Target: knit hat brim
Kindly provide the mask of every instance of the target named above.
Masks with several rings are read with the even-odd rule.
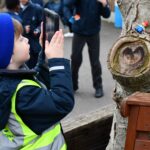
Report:
[[[11,16],[5,13],[0,13],[0,69],[5,69],[9,64],[11,59],[12,53],[13,55],[14,41],[14,27],[13,22]]]

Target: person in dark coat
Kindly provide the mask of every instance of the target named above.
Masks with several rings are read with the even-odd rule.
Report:
[[[19,15],[20,3],[20,1],[18,0],[5,0],[5,4],[7,9],[7,13],[11,15],[13,18],[17,20],[21,23],[22,23],[22,20]]]
[[[107,0],[64,0],[64,14],[66,18],[66,20],[72,24],[72,30],[74,33],[73,41],[72,46],[72,53],[71,57],[72,63],[72,74],[74,90],[76,91],[78,88],[78,74],[82,61],[82,51],[85,44],[87,43],[88,47],[91,66],[93,81],[93,86],[95,89],[95,96],[96,98],[104,96],[103,95],[103,90],[102,79],[101,74],[102,76],[101,66],[99,58],[100,52],[100,39],[99,34],[101,27],[101,16],[105,17],[103,18],[108,18],[110,15],[110,9]],[[71,11],[73,7],[74,11]]]
[[[29,39],[30,47],[30,55],[31,55],[30,59],[27,63],[28,67],[31,68],[35,67],[35,66],[37,62],[38,56],[41,49],[39,42],[39,37],[41,30],[40,32],[40,27],[43,17],[43,11],[41,7],[33,3],[29,0],[20,0],[21,5],[21,9],[19,14],[23,21],[24,34],[23,35],[27,38]]]
[[[44,4],[43,0],[32,0],[32,2],[41,6],[42,8],[44,5]]]
[[[50,0],[45,4],[45,8],[47,8],[54,11],[58,14],[59,14],[60,18],[62,15],[62,6],[63,0]]]

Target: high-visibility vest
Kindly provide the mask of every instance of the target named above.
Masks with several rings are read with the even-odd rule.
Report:
[[[17,93],[22,87],[29,86],[36,86],[40,88],[42,87],[39,84],[32,80],[22,80],[18,85],[16,90],[14,94],[13,95],[11,105],[11,111],[7,126],[0,132],[0,150],[67,150],[67,149],[63,135],[62,135],[60,123],[58,123],[54,125],[45,131],[40,135],[38,135],[35,133],[25,124],[17,113],[16,110],[16,97]]]

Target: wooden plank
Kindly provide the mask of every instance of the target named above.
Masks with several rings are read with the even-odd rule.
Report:
[[[142,93],[138,92],[133,95],[129,96],[128,101],[127,99],[127,104],[130,105],[147,106],[146,107],[150,106],[150,93]]]
[[[115,107],[116,107],[115,104],[111,104],[106,106],[105,106],[98,109],[94,111],[90,111],[92,112],[86,114],[82,114],[76,117],[70,117],[66,118],[63,120],[62,120],[61,124],[62,122],[63,131],[66,133],[73,130],[74,129],[81,127],[96,121],[102,119],[107,118],[113,115]]]
[[[140,107],[139,116],[137,124],[139,124],[137,126],[137,130],[142,131],[150,131],[150,107]]]
[[[150,141],[148,140],[136,140],[135,145],[135,146],[134,150],[150,150]]]
[[[65,134],[66,141],[68,146],[68,150],[105,150],[106,147],[108,143],[110,136],[109,136],[111,128],[112,122],[112,117],[108,117],[103,120],[98,120],[94,122],[78,128],[66,133]]]
[[[66,119],[62,121],[62,125],[64,132],[66,141],[68,146],[68,150],[105,150],[109,140],[109,136],[111,128],[112,122],[112,118],[115,107],[115,105],[108,105],[101,108],[87,114],[83,114],[77,117],[73,118],[66,118]]]
[[[135,141],[136,137],[136,133],[137,123],[139,111],[139,106],[134,106],[136,107],[132,107],[130,111],[130,115],[128,121],[127,135],[126,138],[125,150],[134,150]]]

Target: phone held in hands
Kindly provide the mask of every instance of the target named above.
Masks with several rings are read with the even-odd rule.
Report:
[[[45,50],[45,42],[47,39],[50,43],[51,39],[55,33],[55,32],[59,30],[59,15],[55,12],[46,8],[45,7],[43,14],[43,50]]]

